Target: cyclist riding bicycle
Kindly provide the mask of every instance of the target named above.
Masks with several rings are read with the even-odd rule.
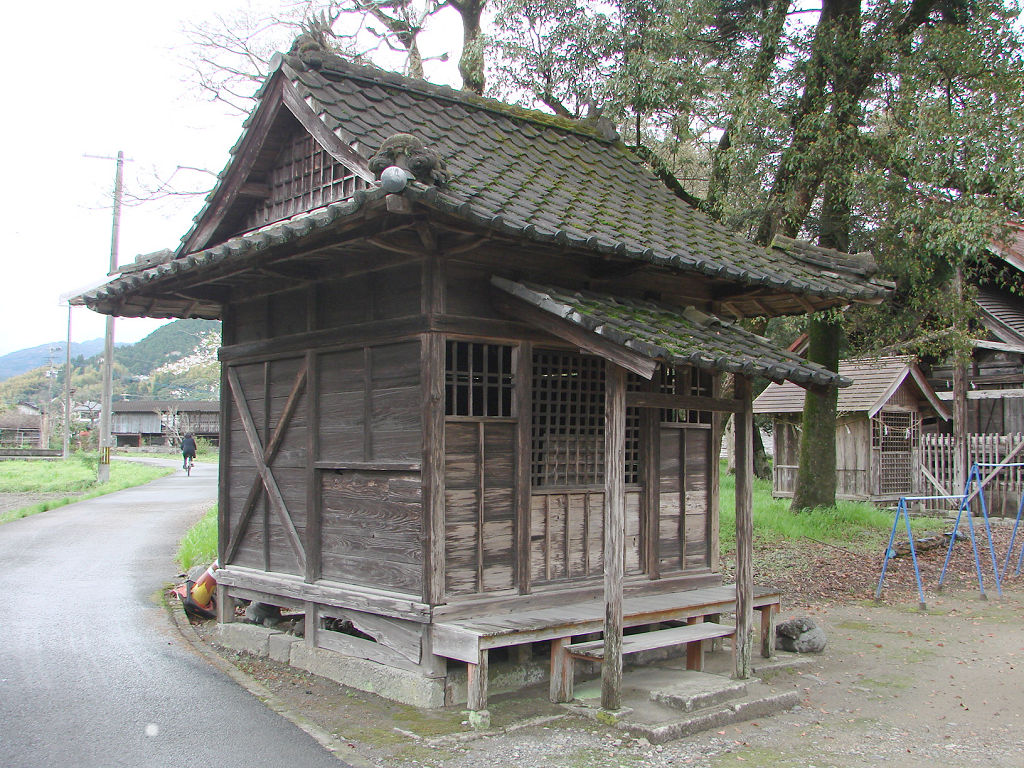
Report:
[[[193,435],[190,431],[184,437],[181,442],[181,449],[183,456],[183,469],[187,469],[190,462],[195,459],[196,453],[196,443]]]

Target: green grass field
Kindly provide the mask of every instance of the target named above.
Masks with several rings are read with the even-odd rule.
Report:
[[[839,501],[835,508],[820,508],[795,514],[789,511],[791,499],[771,497],[771,481],[755,479],[753,486],[753,523],[755,538],[764,540],[795,539],[803,538],[835,544],[855,549],[859,547],[876,547],[889,536],[892,527],[894,511],[861,502]],[[735,547],[735,477],[727,473],[723,464],[721,475],[720,514],[720,533],[723,549],[729,551]],[[943,529],[944,525],[948,527],[948,521],[931,518],[914,518],[911,523],[915,533]]]
[[[796,514],[789,511],[790,499],[772,499],[770,480],[755,480],[753,490],[753,514],[755,538],[763,540],[796,539],[809,539],[853,548],[877,548],[886,541],[892,526],[893,512],[865,503],[840,501],[835,508],[811,510]],[[217,557],[217,521],[215,507],[185,535],[179,548],[178,559],[184,570],[199,562],[210,562]],[[720,537],[723,550],[729,552],[735,548],[735,477],[726,472],[723,464],[721,475]],[[943,529],[949,521],[926,518],[914,518],[912,522],[915,533]]]
[[[0,462],[0,493],[67,494],[43,502],[0,514],[0,524],[82,500],[143,484],[172,473],[174,469],[116,461],[111,464],[110,481],[104,485],[97,484],[97,456],[76,455],[66,460],[17,460]]]
[[[217,516],[217,506],[214,506],[191,528],[187,532],[180,542],[176,557],[183,570],[187,571],[195,565],[200,564],[207,565],[217,558],[218,529]]]

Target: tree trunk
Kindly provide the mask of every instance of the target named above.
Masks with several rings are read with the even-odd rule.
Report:
[[[485,61],[484,54],[485,40],[481,26],[481,17],[485,0],[454,0],[450,3],[461,15],[463,26],[463,46],[459,64],[459,71],[463,81],[463,89],[482,95],[485,87]]]
[[[798,474],[791,510],[796,512],[817,507],[831,507],[835,505],[836,483],[836,407],[838,391],[836,387],[812,387],[807,390],[803,415]],[[810,318],[808,326],[809,345],[808,358],[825,365],[832,371],[838,370],[838,350],[842,337],[842,328],[838,320],[827,315],[815,315]]]

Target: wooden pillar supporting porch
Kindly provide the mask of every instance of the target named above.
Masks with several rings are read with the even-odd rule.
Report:
[[[605,391],[606,421],[605,432],[605,509],[604,532],[604,584],[605,608],[601,706],[608,711],[621,709],[623,611],[625,496],[625,370],[610,362],[606,362]]]
[[[739,679],[749,678],[751,674],[753,611],[752,602],[753,596],[752,541],[753,536],[752,513],[753,441],[752,382],[749,378],[737,375],[734,380],[735,396],[742,404],[742,409],[735,417],[735,508],[736,530],[736,633],[733,641],[735,645],[735,677]]]

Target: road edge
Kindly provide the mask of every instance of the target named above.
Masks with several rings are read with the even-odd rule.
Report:
[[[376,764],[345,748],[351,743],[338,738],[280,700],[263,684],[223,658],[199,637],[180,604],[173,602],[167,597],[170,587],[162,589],[161,601],[174,627],[190,647],[216,668],[274,712],[290,722],[315,740],[343,764],[356,768],[375,768]]]

